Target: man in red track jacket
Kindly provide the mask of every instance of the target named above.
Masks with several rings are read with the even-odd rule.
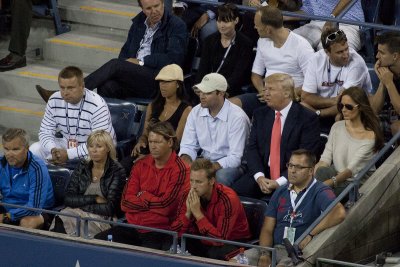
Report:
[[[149,126],[149,134],[148,139],[150,154],[142,159],[138,160],[134,165],[122,196],[121,207],[126,214],[127,223],[161,229],[170,230],[171,218],[175,217],[176,212],[181,194],[189,188],[189,167],[176,155],[175,150],[177,143],[177,139],[174,131],[171,125],[167,122],[160,122]],[[165,234],[117,226],[95,236],[100,239],[106,239],[107,235],[112,234],[114,242],[118,242],[165,250],[169,248],[172,243],[172,237]]]
[[[199,158],[194,161],[191,166],[190,181],[191,189],[185,192],[182,196],[179,206],[176,220],[172,223],[171,230],[179,232],[180,235],[186,232],[220,239],[224,239],[238,241],[244,241],[250,237],[250,232],[244,209],[239,198],[234,191],[230,188],[221,184],[217,184],[215,180],[215,172],[212,167],[212,162],[207,159]],[[187,245],[189,252],[194,255],[219,259],[225,259],[227,254],[237,249],[236,246],[219,243],[189,239]]]

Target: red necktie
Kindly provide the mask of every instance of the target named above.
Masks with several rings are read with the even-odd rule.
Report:
[[[280,116],[281,116],[280,112],[276,112],[276,117],[273,125],[272,132],[270,150],[270,173],[271,179],[275,180],[280,177],[280,155],[281,133],[281,121]]]

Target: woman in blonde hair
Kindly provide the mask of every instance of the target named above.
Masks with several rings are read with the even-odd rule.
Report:
[[[67,188],[64,203],[66,207],[61,212],[84,217],[89,217],[103,219],[111,219],[120,213],[120,201],[122,193],[126,180],[125,170],[116,160],[116,151],[111,137],[107,131],[99,130],[91,133],[87,141],[89,160],[82,160],[73,172]],[[60,216],[56,216],[53,224],[55,232],[63,232],[69,234],[74,234],[76,227],[76,221],[73,217]],[[103,224],[95,222],[89,222],[89,234],[92,236],[109,228],[110,224]]]

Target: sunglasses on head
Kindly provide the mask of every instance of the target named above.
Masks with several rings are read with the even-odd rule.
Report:
[[[344,34],[344,32],[343,31],[339,29],[339,30],[336,31],[330,34],[326,37],[326,43],[331,42],[333,42],[337,40],[339,36],[345,35]]]
[[[344,106],[347,110],[351,111],[355,108],[359,106],[359,104],[352,106],[354,105],[348,104],[338,103],[338,107],[339,111],[343,110]]]

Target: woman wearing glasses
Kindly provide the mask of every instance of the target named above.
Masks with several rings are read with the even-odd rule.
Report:
[[[109,133],[103,130],[99,130],[91,133],[87,141],[88,152],[90,160],[82,160],[71,175],[71,179],[67,187],[64,203],[66,207],[60,212],[76,216],[100,219],[111,219],[121,214],[120,207],[120,202],[122,193],[126,180],[125,170],[116,160],[116,153],[112,138]],[[52,231],[70,234],[74,234],[76,227],[76,219],[72,217],[62,216],[56,216],[54,222]],[[89,235],[92,236],[100,232],[109,229],[110,225],[92,221],[88,224]]]
[[[325,149],[320,160],[315,168],[315,177],[332,187],[337,195],[349,184],[351,180],[368,162],[373,156],[383,145],[383,136],[378,119],[374,114],[366,94],[360,87],[350,87],[339,96],[338,103],[338,110],[342,119],[334,124],[331,129]],[[369,177],[371,172],[361,179],[361,185]]]

